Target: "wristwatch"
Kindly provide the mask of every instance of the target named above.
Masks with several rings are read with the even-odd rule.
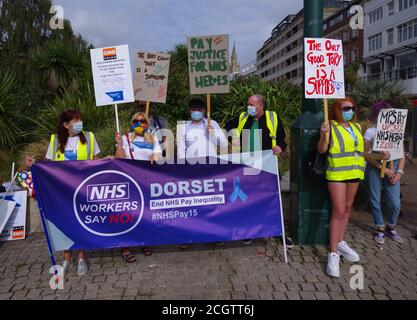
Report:
[[[397,170],[397,173],[401,173],[399,174],[404,175],[404,171],[402,170]]]

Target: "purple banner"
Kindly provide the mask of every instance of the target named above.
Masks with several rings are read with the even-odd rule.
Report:
[[[282,235],[282,214],[277,171],[277,161],[271,152],[263,152],[252,162],[260,164],[260,170],[254,170],[255,165],[246,165],[233,162],[229,160],[225,163],[188,165],[190,164],[161,165],[138,161],[122,160],[41,162],[34,165],[32,169],[38,201],[44,216],[53,251],[84,249],[89,250],[116,248],[130,246],[201,243],[271,237]],[[247,171],[259,171],[249,176]]]

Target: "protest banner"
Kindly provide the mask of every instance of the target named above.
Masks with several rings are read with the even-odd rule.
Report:
[[[134,97],[129,50],[127,45],[119,46],[95,49],[90,50],[93,75],[96,104],[98,106],[102,106],[114,104],[116,120],[117,131],[120,132],[117,104],[134,102]]]
[[[27,190],[23,191],[19,191],[6,194],[0,194],[0,197],[4,199],[1,209],[2,211],[4,206],[9,209],[9,208],[13,208],[11,214],[10,212],[6,223],[2,220],[2,226],[0,226],[2,230],[0,234],[0,241],[4,241],[21,240],[25,239],[26,233],[26,224],[27,202]]]
[[[218,93],[230,93],[230,84],[229,77],[230,73],[229,66],[229,39],[228,35],[216,35],[210,36],[189,37],[187,40],[188,52],[189,70],[190,94],[207,94],[207,115],[210,125],[211,117],[211,94]]]
[[[139,101],[147,101],[147,114],[149,117],[149,102],[161,103],[165,104],[167,95],[170,60],[170,56],[169,54],[153,52],[136,52],[136,60],[134,82],[134,87],[135,99]]]
[[[324,118],[325,123],[329,123],[328,106],[328,99],[338,99],[345,98],[344,62],[343,53],[343,45],[341,40],[318,38],[304,38],[305,58],[304,57],[305,70],[305,99],[324,99]],[[329,132],[326,135],[326,141],[329,142]]]
[[[404,140],[406,125],[407,124],[408,110],[404,109],[382,109],[379,114],[377,124],[377,132],[374,140],[373,151],[386,151],[390,152],[391,156],[390,160],[392,165],[391,169],[393,169],[393,161],[404,157]],[[381,171],[381,178],[385,177],[385,172],[387,161],[384,161]]]
[[[52,251],[70,250],[95,250],[136,246],[216,242],[280,236],[284,233],[277,162],[271,151],[260,153],[259,160],[263,165],[258,175],[244,175],[249,166],[225,160],[226,164],[166,165],[152,165],[143,161],[114,160],[86,161],[81,168],[78,162],[37,162],[32,168],[37,197]],[[62,173],[73,172],[65,181],[62,180]]]

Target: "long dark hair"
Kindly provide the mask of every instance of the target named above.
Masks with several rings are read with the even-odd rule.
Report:
[[[68,141],[69,135],[68,129],[64,128],[64,123],[68,123],[73,120],[81,120],[82,116],[80,112],[76,110],[68,110],[63,112],[62,112],[59,117],[59,121],[57,131],[59,144],[58,145],[58,150],[62,153],[66,152],[65,151],[65,147]],[[82,144],[86,144],[86,138],[83,132],[82,132],[78,135]]]

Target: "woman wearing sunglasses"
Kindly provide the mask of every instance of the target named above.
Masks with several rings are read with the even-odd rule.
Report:
[[[152,163],[158,159],[158,155],[161,155],[162,153],[157,137],[148,132],[150,124],[148,117],[143,113],[136,113],[131,120],[130,132],[123,136],[119,133],[116,134],[117,149],[116,154],[116,158],[122,159],[126,159],[148,161]],[[135,256],[131,253],[129,248],[127,248],[122,250],[122,255],[126,263],[131,263],[136,262]],[[149,256],[153,253],[149,247],[143,247],[142,250],[145,256]]]
[[[345,236],[350,214],[360,181],[364,180],[365,167],[364,148],[364,141],[361,127],[356,121],[356,109],[354,101],[349,98],[336,100],[332,107],[330,117],[331,121],[330,124],[324,122],[321,128],[321,136],[318,145],[318,153],[323,154],[328,153],[328,168],[326,174],[327,181],[332,203],[332,211],[329,229],[330,245],[330,252],[328,257],[327,274],[332,277],[340,277],[340,272],[339,265],[341,256],[349,262],[355,263],[360,260],[359,255],[345,242]],[[326,141],[326,133],[330,133],[330,141]]]

